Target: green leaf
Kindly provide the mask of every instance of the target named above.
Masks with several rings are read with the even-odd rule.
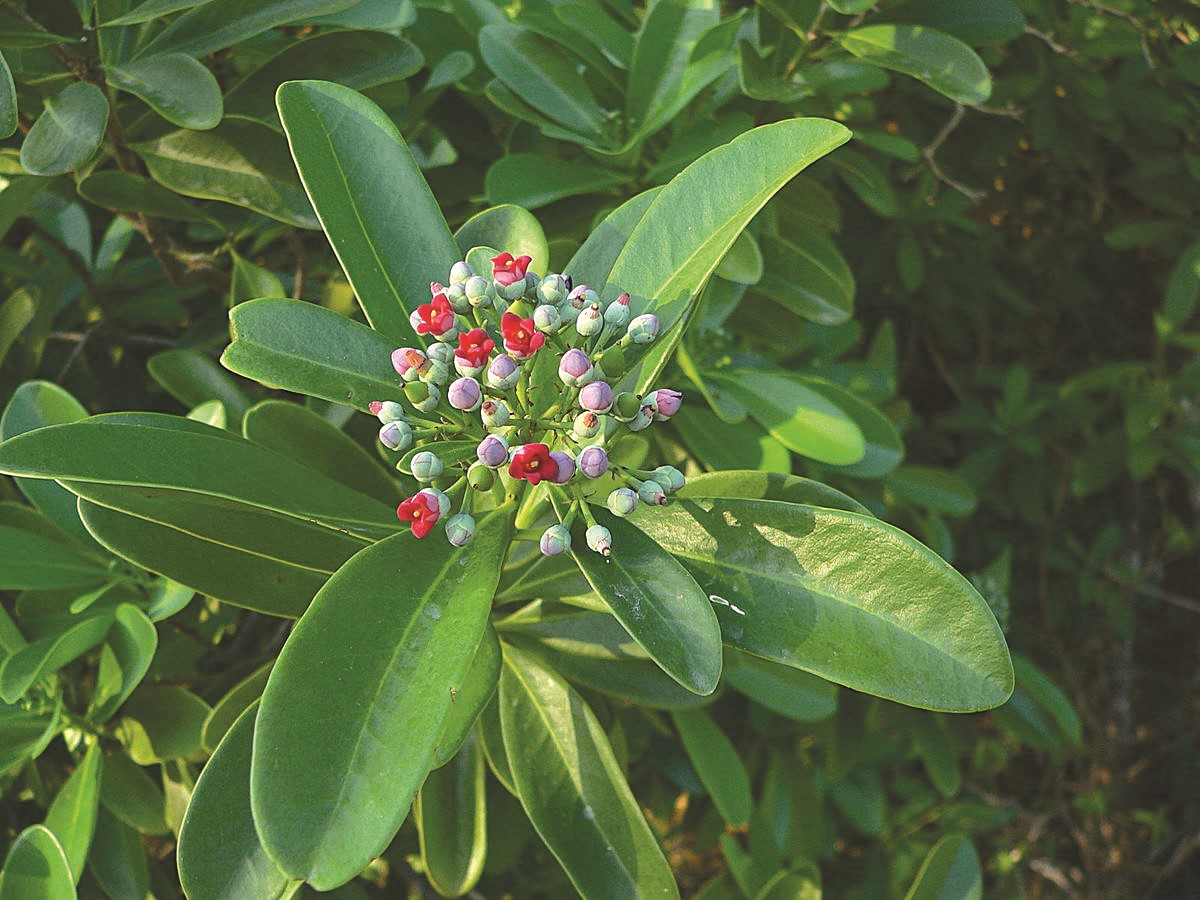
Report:
[[[450,713],[436,749],[433,764],[434,768],[442,766],[451,760],[463,745],[482,711],[496,694],[501,664],[501,648],[494,629],[488,627],[477,647],[469,669],[460,688],[455,694]]]
[[[266,385],[309,395],[368,412],[371,401],[398,398],[403,384],[389,361],[394,346],[377,332],[328,309],[298,300],[259,299],[237,305],[230,313],[232,340],[220,362],[232,371]]]
[[[745,470],[730,470],[689,477],[685,485],[677,494],[678,498],[731,498],[780,501],[797,504],[823,507],[870,515],[870,511],[851,497],[825,484],[797,476]]]
[[[799,668],[848,687],[913,706],[944,711],[976,711],[1000,705],[1013,692],[1013,672],[1003,636],[985,601],[964,578],[912,537],[879,520],[849,512],[761,500],[689,500],[635,513],[634,523],[681,560],[715,602],[725,641],[743,650]]]
[[[717,24],[720,18],[720,6],[712,0],[661,0],[649,8],[636,38],[629,70],[628,87],[626,94],[626,127],[630,135],[646,136],[661,127],[663,113],[671,108],[684,83],[687,64],[697,42],[704,33]]]
[[[917,465],[903,465],[887,476],[886,483],[889,489],[902,498],[932,511],[953,516],[965,516],[974,511],[977,501],[974,493],[963,477],[956,472],[931,466]]]
[[[144,160],[152,178],[165,187],[189,197],[219,200],[256,211],[290,225],[315,230],[320,224],[296,175],[293,165],[277,136],[268,129],[247,120],[226,121],[207,131],[180,130],[132,147]]]
[[[1011,0],[973,0],[969,3],[963,3],[958,0],[907,0],[899,4],[885,8],[871,18],[872,24],[903,23],[930,27],[974,46],[1004,43],[1023,35],[1026,26],[1025,18],[1019,6]]]
[[[289,43],[283,51],[252,71],[225,96],[225,115],[251,119],[279,131],[281,127],[275,105],[275,94],[280,84],[288,80],[309,79],[333,81],[357,91],[405,79],[419,71],[424,61],[422,52],[410,42],[390,34],[360,31],[325,32],[309,39]]]
[[[694,308],[694,298],[747,223],[778,189],[806,166],[846,141],[850,134],[843,126],[827,120],[798,118],[755,128],[692,163],[659,193],[634,228],[607,277],[606,299],[626,290],[634,297],[632,314],[653,310],[660,320],[662,332],[645,359],[626,376],[621,385],[643,392],[653,384],[681,334],[674,326]]]
[[[298,404],[281,401],[265,401],[255,406],[246,413],[243,424],[244,436],[254,443],[294,459],[351,488],[390,503],[399,499],[397,486],[375,457],[362,448],[357,442],[316,413]]]
[[[983,894],[983,883],[982,872],[978,856],[971,841],[963,835],[952,834],[943,838],[930,850],[904,900],[979,900]]]
[[[805,386],[823,396],[852,418],[864,436],[865,450],[863,458],[857,462],[839,469],[839,473],[861,478],[877,478],[895,470],[905,455],[904,444],[895,426],[879,409],[838,385],[821,379],[805,377],[801,379]]]
[[[18,126],[18,107],[16,90],[11,71],[4,57],[0,53],[0,139],[5,139],[14,134]]]
[[[270,270],[252,263],[232,249],[230,253],[233,265],[230,289],[230,307],[248,300],[260,298],[283,298],[288,296],[278,276]]]
[[[429,282],[448,272],[459,256],[457,247],[414,157],[390,119],[373,103],[352,90],[324,82],[305,81],[283,84],[276,100],[296,165],[323,227],[371,325],[392,341],[405,343],[417,340],[408,321],[408,314],[427,299]]]
[[[829,5],[836,11],[845,15],[856,15],[870,9],[878,0],[829,0]]]
[[[240,419],[249,407],[249,401],[236,382],[207,355],[194,350],[176,349],[156,354],[147,363],[147,369],[152,378],[169,393],[187,407],[192,407],[211,400],[219,400],[234,419]]]
[[[484,756],[477,740],[470,739],[447,765],[430,772],[421,788],[414,811],[419,832],[421,853],[425,874],[438,892],[447,897],[460,897],[472,889],[482,873],[487,851],[487,830]]]
[[[86,82],[75,82],[62,90],[57,96],[45,101],[45,109],[26,135],[20,151],[21,166],[30,174],[45,176],[60,175],[74,170],[91,159],[102,141],[109,116],[109,106],[104,94],[96,85]]]
[[[1172,326],[1182,326],[1191,316],[1200,301],[1200,239],[1188,246],[1172,270],[1165,290],[1162,311],[1163,319]]]
[[[0,705],[0,774],[8,774],[23,766],[28,760],[37,758],[61,730],[59,708],[54,708],[45,713],[33,713],[16,706]]]
[[[53,833],[43,825],[32,825],[21,832],[11,846],[0,876],[0,900],[73,900],[76,896],[69,863],[63,849]]]
[[[129,12],[110,19],[101,18],[100,23],[103,26],[136,25],[163,17],[178,11],[202,5],[211,0],[146,0]]]
[[[279,26],[311,17],[340,11],[354,4],[355,0],[263,0],[249,5],[242,0],[209,0],[176,19],[138,52],[139,57],[170,53],[182,53],[197,57],[240,43]]]
[[[149,874],[146,850],[138,833],[102,808],[99,813],[96,833],[88,862],[88,868],[95,881],[109,897],[131,898],[145,898],[149,892]]]
[[[589,234],[564,270],[571,274],[576,284],[583,283],[596,286],[597,291],[608,280],[613,267],[637,225],[641,222],[652,204],[662,191],[660,186],[642,192],[629,199],[607,215]]]
[[[109,579],[112,575],[102,561],[84,553],[80,547],[64,540],[57,540],[19,528],[0,524],[0,546],[4,546],[4,553],[0,557],[0,590],[41,589],[94,586]]]
[[[305,466],[218,429],[169,416],[142,413],[137,424],[128,423],[119,414],[93,417],[76,423],[47,427],[0,443],[0,471],[66,481],[168,489],[217,497],[323,525],[331,531],[357,533],[369,538],[395,531],[394,512],[386,505],[324,477]]]
[[[10,180],[9,184],[0,191],[0,237],[6,236],[17,219],[26,214],[26,210],[35,197],[50,183],[51,179],[31,176],[17,177]]]
[[[499,712],[499,702],[497,693],[485,707],[478,720],[475,732],[486,757],[490,769],[506,790],[515,795],[516,791],[506,751],[503,743],[502,728]]]
[[[504,156],[489,168],[485,180],[485,189],[490,203],[515,204],[530,209],[535,209],[568,197],[605,191],[623,184],[626,179],[624,175],[600,167],[594,162],[576,163],[536,154],[515,153]]]
[[[0,665],[0,696],[6,703],[15,703],[39,678],[53,673],[93,648],[103,640],[112,621],[112,614],[102,613],[83,619],[59,634],[53,634],[32,643],[8,657]]]
[[[516,95],[562,127],[598,142],[603,140],[606,116],[573,61],[557,43],[519,25],[507,23],[498,23],[485,26],[479,34],[479,48],[483,59],[501,81]]]
[[[91,744],[83,758],[59,791],[49,809],[44,824],[56,837],[68,862],[73,881],[78,884],[95,832],[99,803],[102,753],[98,742]]]
[[[713,274],[727,280],[747,285],[755,284],[762,278],[764,265],[763,255],[758,242],[750,232],[742,231]]]
[[[725,822],[734,827],[746,825],[749,820],[752,804],[749,776],[734,746],[704,710],[673,712],[672,717],[688,756],[705,788]]]
[[[214,705],[203,726],[202,739],[204,746],[211,751],[215,751],[226,735],[245,711],[256,704],[261,695],[274,662],[272,660],[260,667],[233,687]]]
[[[180,830],[177,855],[180,883],[190,900],[240,900],[244,898],[280,898],[288,896],[290,880],[268,856],[256,832],[250,804],[252,750],[258,704],[256,700],[238,717],[201,773],[197,781]]]
[[[797,315],[822,325],[838,325],[848,320],[853,312],[855,283],[848,265],[831,242],[814,232],[803,232],[792,230],[789,241],[771,234],[762,238],[764,276],[757,286],[757,291]]]
[[[689,447],[706,468],[716,471],[742,466],[753,466],[765,472],[787,473],[792,469],[791,455],[786,447],[751,422],[730,426],[705,409],[683,408],[673,417],[672,422]]]
[[[141,834],[164,835],[170,831],[165,820],[165,798],[161,789],[147,774],[144,769],[132,762],[122,749],[106,756],[104,763],[104,776],[101,783],[101,803],[109,812],[123,823]],[[104,831],[101,825],[98,834]]]
[[[625,780],[603,729],[580,696],[553,672],[527,654],[506,645],[498,702],[506,753],[519,800],[535,828],[582,896],[593,898],[680,896],[669,866]]]
[[[800,378],[781,371],[748,371],[709,373],[710,380],[731,394],[748,408],[750,415],[766,428],[769,434],[789,449],[818,461],[834,465],[849,465],[864,459],[866,447],[863,433],[850,417],[822,394],[807,386]]]
[[[202,729],[211,711],[207,703],[186,689],[171,685],[142,685],[122,707],[123,722],[121,729],[127,736],[125,743],[128,754],[134,762],[143,765],[190,756],[203,750]],[[129,720],[141,727],[129,728]]]
[[[109,85],[138,97],[168,121],[182,128],[204,130],[213,128],[220,122],[223,112],[221,88],[213,74],[195,59],[182,53],[169,53],[160,55],[144,57],[107,68],[106,77]]]
[[[985,64],[970,46],[947,34],[919,26],[905,25],[869,25],[843,33],[838,40],[842,47],[861,60],[916,78],[953,101],[966,104],[982,104],[990,97],[992,88],[991,79]]]
[[[828,681],[802,671],[745,653],[729,650],[725,672],[728,683],[739,692],[777,713],[795,721],[808,722],[822,721],[833,716],[837,708],[837,688]]]
[[[288,640],[268,681],[257,720],[252,776],[252,804],[259,833],[270,854],[287,873],[325,891],[351,879],[390,843],[429,769],[450,710],[484,632],[508,532],[511,510],[505,507],[481,516],[475,538],[467,548],[456,548],[438,537],[421,544],[409,533],[397,534],[359,553],[338,572],[318,594]],[[329,676],[337,672],[337,691],[330,691]]]
[[[505,204],[487,209],[471,217],[456,231],[454,236],[460,252],[465,255],[475,247],[490,247],[503,248],[515,256],[528,255],[532,258],[529,268],[536,273],[549,274],[550,254],[543,228],[534,215],[520,206]],[[490,272],[478,273],[490,277]]]
[[[948,800],[957,794],[962,784],[962,773],[958,763],[958,748],[945,717],[937,714],[914,713],[908,718],[909,730],[912,736],[915,754],[920,758],[928,778],[943,797]]]
[[[35,318],[37,307],[34,294],[27,290],[16,290],[0,307],[0,364],[4,360],[12,346],[20,338],[22,333]]]
[[[145,676],[153,660],[157,645],[157,632],[147,615],[134,605],[123,603],[117,608],[102,656],[88,715],[89,722],[105,723],[129,696]]]
[[[155,217],[188,222],[212,222],[211,218],[198,207],[167,188],[144,176],[112,170],[106,170],[90,174],[76,185],[79,195],[90,202],[111,210],[141,212]]]
[[[613,555],[606,557],[587,549],[580,533],[575,535],[576,548],[571,552],[586,578],[623,626],[663,670],[686,689],[706,696],[716,689],[722,666],[720,629],[707,597],[683,567],[634,527],[599,508],[592,510],[597,522],[612,531]]]

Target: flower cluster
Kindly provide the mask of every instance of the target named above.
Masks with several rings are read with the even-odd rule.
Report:
[[[571,527],[579,517],[586,523],[585,542],[591,550],[609,556],[613,544],[610,530],[596,522],[588,503],[604,490],[608,509],[617,516],[629,516],[640,503],[662,504],[685,483],[682,473],[671,465],[641,470],[620,464],[609,455],[624,436],[670,418],[680,408],[682,393],[665,387],[639,396],[613,387],[658,336],[659,322],[654,314],[631,316],[629,295],[624,293],[604,304],[595,290],[559,273],[540,278],[529,269],[531,257],[503,253],[491,258],[491,278],[476,274],[465,260],[452,266],[448,285],[432,282],[430,302],[419,305],[409,318],[416,333],[431,341],[427,347],[398,347],[391,361],[403,384],[403,397],[369,405],[382,424],[378,437],[387,448],[405,453],[398,466],[426,486],[400,504],[396,514],[422,539],[443,519],[447,539],[457,547],[469,543],[476,530],[472,510],[479,494],[512,489],[522,482],[554,486],[552,499],[558,522],[536,536],[543,554],[556,555],[571,549]],[[465,446],[474,448],[468,457],[439,448]]]

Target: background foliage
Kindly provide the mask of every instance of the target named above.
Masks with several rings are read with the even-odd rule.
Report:
[[[365,91],[400,128],[455,230],[487,206],[520,204],[544,227],[551,270],[564,264],[601,216],[753,126],[801,115],[841,120],[856,138],[787,185],[728,254],[673,365],[690,401],[664,451],[703,468],[758,468],[819,478],[918,536],[972,578],[1005,626],[1019,676],[1015,698],[996,712],[960,718],[914,711],[816,682],[778,683],[752,665],[734,666],[709,718],[628,705],[594,661],[557,652],[594,704],[686,894],[802,897],[814,862],[829,896],[921,896],[960,876],[967,897],[979,869],[987,896],[1184,896],[1196,893],[1199,809],[1196,586],[1200,258],[1200,60],[1192,3],[1127,0],[708,3],[429,3],[275,0],[269,3],[97,0],[0,3],[0,125],[2,129],[0,376],[4,437],[95,413],[127,409],[181,413],[234,428],[252,404],[283,398],[220,368],[230,308],[255,297],[294,296],[352,315],[355,301],[294,170],[273,98],[280,81],[320,77]],[[210,751],[257,694],[285,633],[275,619],[217,604],[130,565],[103,595],[112,575],[68,510],[49,527],[38,514],[75,502],[55,484],[2,482],[6,621],[0,622],[5,808],[10,861],[65,850],[64,863],[85,896],[176,896],[175,841],[188,795]],[[480,893],[561,896],[571,889],[507,792],[492,785]],[[445,889],[412,824],[347,896]],[[372,435],[329,403],[309,402],[312,417],[286,428],[343,427],[357,453]],[[794,423],[799,412],[827,426],[822,441]]]

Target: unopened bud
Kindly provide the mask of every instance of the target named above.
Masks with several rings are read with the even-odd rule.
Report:
[[[503,427],[509,420],[511,413],[509,408],[505,402],[501,400],[486,399],[482,404],[480,409],[482,422],[488,428]]]
[[[619,344],[614,344],[602,353],[596,364],[597,369],[602,373],[604,379],[613,382],[625,374],[627,367],[624,350]]]
[[[478,308],[489,305],[492,301],[494,292],[490,281],[482,276],[474,275],[465,282],[464,289],[469,304],[474,308]]]
[[[656,408],[655,421],[664,421],[671,418],[680,409],[683,399],[683,394],[672,389],[662,388],[647,396],[654,399]]]
[[[588,478],[599,478],[608,471],[609,464],[608,455],[604,448],[593,443],[582,449],[577,457],[577,464],[581,472]]]
[[[540,548],[542,553],[547,556],[555,556],[563,553],[570,549],[571,543],[571,536],[569,530],[561,524],[556,524],[546,529],[540,540]]]
[[[495,472],[481,461],[476,461],[467,469],[467,478],[468,482],[473,489],[479,491],[486,491],[491,489],[495,482]]]
[[[640,406],[636,415],[626,423],[630,431],[637,432],[643,430],[653,423],[654,419],[654,407],[646,404]]]
[[[415,409],[422,412],[431,412],[437,405],[441,396],[440,391],[436,384],[432,384],[421,381],[414,381],[407,384],[404,389],[406,396]]]
[[[579,334],[586,337],[599,333],[603,329],[604,321],[598,302],[583,307],[576,318],[575,327]]]
[[[588,440],[597,435],[603,428],[603,417],[591,411],[584,411],[575,418],[572,428],[572,433],[581,440]]]
[[[508,390],[515,386],[519,377],[519,369],[515,359],[505,354],[498,354],[491,362],[487,371],[486,380],[489,387],[498,390]]]
[[[471,309],[470,304],[465,292],[463,285],[459,283],[452,283],[444,292],[447,299],[452,309],[457,313],[465,313]]]
[[[557,306],[561,304],[569,292],[569,287],[566,279],[561,274],[548,274],[537,287],[537,298],[543,303]]]
[[[465,513],[459,513],[450,518],[446,524],[446,532],[447,540],[456,547],[462,547],[469,543],[474,536],[476,528],[476,523],[473,517]]]
[[[538,331],[549,334],[557,331],[561,324],[561,315],[556,305],[543,304],[536,307],[533,313],[534,326]]]
[[[396,421],[382,425],[379,434],[379,439],[389,449],[403,451],[411,445],[413,438],[412,429],[408,424],[402,421]]]
[[[627,487],[622,487],[611,492],[608,497],[606,503],[609,510],[615,515],[622,517],[629,516],[638,506],[638,493]]]
[[[664,505],[667,501],[665,492],[660,484],[656,480],[648,479],[639,483],[637,487],[637,497],[643,502],[654,505]]]
[[[637,416],[641,406],[641,401],[635,394],[626,391],[618,394],[615,398],[612,413],[619,421],[628,422]]]
[[[660,325],[658,317],[653,314],[644,314],[636,317],[630,322],[627,331],[627,335],[630,341],[635,344],[642,344],[651,342],[657,337]]]
[[[479,384],[473,377],[462,377],[452,382],[446,394],[451,406],[462,411],[472,412],[480,408],[482,401],[482,392]]]
[[[565,484],[571,479],[576,470],[576,463],[573,457],[568,453],[564,451],[551,451],[549,455],[552,460],[557,464],[557,472],[554,478],[550,479],[552,483],[559,484]]]
[[[391,355],[392,364],[397,373],[407,382],[415,381],[428,364],[428,359],[425,353],[418,349],[407,347],[402,347],[393,351]]]
[[[479,461],[490,468],[497,468],[505,464],[508,460],[508,443],[502,436],[492,434],[484,438],[477,447],[477,456]]]
[[[452,365],[455,358],[454,348],[447,344],[440,343],[436,343],[427,348],[425,352],[431,362],[440,362],[448,366]]]
[[[663,485],[665,491],[669,494],[675,493],[684,486],[686,479],[682,472],[673,466],[664,465],[656,468],[653,474],[654,479]]]
[[[585,386],[580,393],[579,398],[580,407],[598,413],[606,413],[611,409],[614,401],[614,394],[609,384],[604,381],[595,381]]]
[[[589,527],[586,532],[585,536],[586,544],[590,549],[607,557],[611,554],[611,533],[609,529],[604,526],[596,524]]]
[[[421,451],[414,455],[410,462],[410,470],[414,478],[423,483],[428,483],[440,477],[444,471],[444,466],[441,460],[431,451]]]
[[[623,293],[609,304],[604,313],[604,319],[607,324],[616,327],[625,326],[630,320],[630,294]]]
[[[571,387],[580,387],[591,371],[592,365],[587,355],[580,349],[572,348],[563,355],[559,365],[559,376],[563,383]]]
[[[599,295],[584,283],[573,288],[567,296],[567,300],[571,307],[577,310],[581,310],[586,306],[599,303]]]
[[[431,359],[427,368],[420,376],[420,380],[434,385],[443,386],[449,381],[450,373],[450,367],[444,361]]]
[[[451,285],[460,285],[464,283],[473,276],[474,272],[470,265],[464,261],[458,261],[452,267],[450,271],[450,281]]]
[[[393,422],[404,420],[404,410],[402,405],[395,401],[383,401],[377,405],[373,403],[371,406],[372,411],[381,423],[386,424]]]

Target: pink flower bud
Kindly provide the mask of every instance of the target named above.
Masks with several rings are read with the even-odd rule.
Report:
[[[581,472],[588,478],[599,478],[607,472],[609,465],[608,457],[605,449],[595,443],[584,448],[578,456],[577,463]]]
[[[428,359],[423,351],[409,347],[402,347],[393,351],[391,355],[392,364],[397,373],[407,381],[415,380],[426,368],[428,364]]]
[[[582,385],[585,379],[591,371],[592,365],[587,355],[580,349],[572,348],[563,355],[559,367],[559,377],[567,386],[578,387]]]
[[[519,370],[516,361],[511,357],[505,354],[501,354],[493,358],[488,368],[486,377],[488,385],[497,390],[506,390],[512,388],[516,383],[519,376]]]
[[[497,468],[505,464],[508,460],[508,445],[504,438],[497,435],[489,435],[480,442],[477,448],[477,456],[479,461],[490,468]]]
[[[450,384],[447,394],[448,399],[452,407],[463,411],[472,412],[479,408],[482,402],[482,392],[479,384],[473,377],[461,377]]]
[[[567,453],[563,451],[551,451],[549,455],[551,459],[555,461],[557,465],[557,472],[555,476],[549,480],[556,484],[564,484],[572,478],[576,469],[576,464],[574,459]]]
[[[657,410],[655,417],[655,421],[664,421],[672,417],[682,406],[683,394],[672,389],[661,388],[648,396],[654,399]]]
[[[579,403],[583,409],[599,413],[607,413],[611,408],[614,401],[614,395],[609,383],[602,381],[595,381],[585,386],[579,396]]]

